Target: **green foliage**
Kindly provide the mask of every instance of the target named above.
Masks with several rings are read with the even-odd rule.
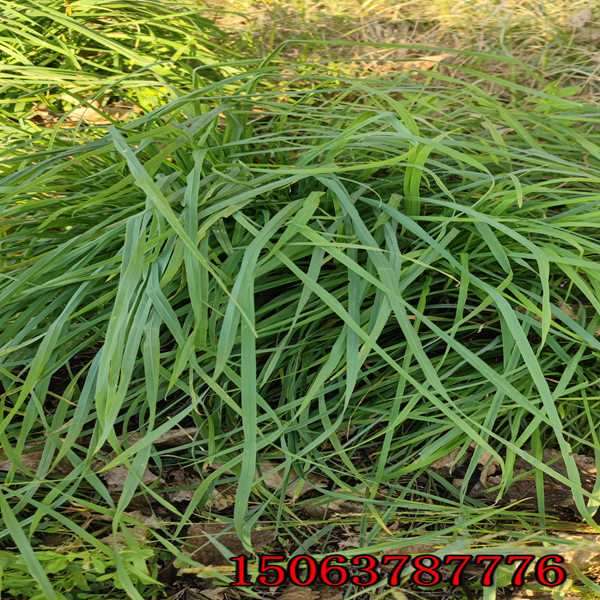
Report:
[[[131,104],[141,111],[150,110],[177,96],[178,90],[189,86],[199,68],[205,74],[210,73],[209,65],[228,56],[235,57],[235,51],[226,47],[227,36],[205,17],[203,11],[186,3],[164,3],[151,0],[124,2],[120,0],[104,0],[100,2],[51,0],[1,0],[2,24],[0,31],[0,47],[4,57],[0,69],[0,124],[10,136],[13,144],[25,134],[29,136],[41,133],[48,117],[35,120],[41,109],[57,117],[62,125],[77,108],[89,108],[97,101],[103,106],[114,102]],[[103,112],[104,116],[111,120],[110,113]]]
[[[124,590],[116,570],[115,561],[83,549],[71,550],[66,549],[62,551],[37,550],[35,554],[44,571],[52,582],[57,598],[62,600],[99,599],[105,597],[107,589],[112,589],[111,599],[125,598],[128,596],[117,590]],[[22,598],[26,597],[32,600],[46,600],[47,596],[32,582],[30,570],[24,559],[13,552],[0,551],[0,568],[1,578],[0,589],[5,596]],[[149,560],[153,554],[152,550],[145,548],[139,556],[135,558],[136,562]],[[139,585],[137,581],[140,590],[144,589],[145,594],[152,593],[157,589]],[[32,585],[37,587],[37,591],[32,590]]]
[[[258,67],[223,64],[186,82],[176,78],[171,101],[132,122],[81,138],[50,133],[6,151],[0,188],[0,427],[3,462],[1,539],[13,539],[23,558],[9,564],[3,580],[14,590],[28,571],[48,599],[88,586],[94,594],[105,581],[136,600],[153,587],[159,549],[194,569],[199,563],[180,552],[187,524],[210,517],[209,500],[217,484],[236,482],[235,505],[227,517],[248,549],[256,521],[269,522],[294,550],[325,552],[331,531],[340,525],[356,527],[361,552],[377,552],[419,543],[465,552],[482,545],[503,549],[552,541],[543,482],[556,481],[570,486],[579,515],[591,525],[600,499],[582,484],[572,452],[599,458],[600,403],[593,389],[600,380],[600,314],[599,240],[600,129],[597,109],[550,88],[543,93],[478,71],[480,80],[502,87],[503,95],[491,96],[479,87],[432,72],[421,83],[405,73],[388,80],[335,77],[315,64],[285,69],[272,58]],[[284,478],[318,473],[331,484],[293,503],[282,490],[271,490],[256,469],[264,459],[283,465]],[[363,503],[363,512],[325,521],[317,533],[298,532],[298,510],[336,500]],[[537,485],[537,514],[499,504],[513,484],[517,459],[529,464]],[[192,471],[199,482],[185,507],[170,501],[159,478],[151,484],[143,475],[148,468],[158,476],[180,466]],[[173,520],[150,531],[144,546],[131,534],[130,502],[143,500],[168,512]],[[61,526],[85,545],[85,552],[61,555],[36,548],[42,521]],[[495,461],[500,477],[493,499],[473,495],[484,455]],[[462,481],[444,479],[431,465],[454,450],[468,456]],[[73,506],[110,523],[114,544],[84,526]],[[196,432],[186,443],[165,449],[155,442],[180,425]],[[106,473],[122,465],[129,472],[117,494],[107,483]],[[566,476],[543,460],[543,449],[559,450]],[[108,58],[99,66],[103,84],[113,86]],[[129,64],[132,47],[124,46],[115,70]],[[54,60],[74,61],[65,48]],[[146,65],[157,83],[165,75]],[[14,126],[20,141],[30,134]],[[40,449],[37,462],[25,458]]]

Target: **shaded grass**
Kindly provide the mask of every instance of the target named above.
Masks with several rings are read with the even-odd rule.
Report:
[[[343,520],[360,540],[360,554],[426,544],[441,552],[496,547],[501,551],[554,541],[559,525],[546,504],[543,481],[558,481],[570,486],[578,514],[592,527],[599,496],[582,486],[571,451],[598,459],[598,351],[598,190],[600,155],[597,109],[495,78],[508,94],[503,102],[474,85],[447,86],[447,76],[430,72],[426,86],[402,74],[393,80],[331,77],[319,65],[302,65],[282,75],[280,65],[270,63],[229,77],[232,66],[214,66],[218,82],[195,75],[200,87],[86,145],[63,139],[52,149],[6,158],[1,183],[0,364],[1,447],[14,466],[2,483],[4,538],[12,537],[48,599],[54,597],[33,550],[44,528],[59,528],[116,565],[110,583],[134,599],[148,594],[159,558],[135,562],[136,544],[159,549],[206,577],[226,572],[205,570],[180,551],[187,524],[211,517],[210,494],[223,480],[237,479],[235,506],[221,513],[249,549],[251,530],[266,523],[287,543],[287,552],[326,552],[328,537]],[[284,478],[322,474],[330,484],[296,501],[268,487],[255,466],[266,458],[283,467]],[[165,464],[186,464],[200,480],[186,506],[168,501],[161,484],[142,481],[146,467],[160,477]],[[513,482],[513,465],[520,456],[537,476],[537,515],[501,503]],[[299,526],[308,507],[343,499],[361,504],[362,510],[345,518],[324,517],[321,530],[308,537]],[[131,535],[131,505],[143,497],[166,522],[141,543]],[[497,506],[471,495],[485,453],[498,464]],[[127,552],[87,531],[69,507],[83,507],[95,518],[111,519],[113,540],[124,536]],[[470,454],[461,483],[441,477],[430,465],[454,450]],[[179,425],[198,429],[194,439],[178,448],[160,449],[153,442]],[[111,493],[103,475],[120,464],[130,471],[118,494]],[[560,450],[567,477],[542,460],[544,447]],[[34,473],[20,458],[31,444],[44,449]]]

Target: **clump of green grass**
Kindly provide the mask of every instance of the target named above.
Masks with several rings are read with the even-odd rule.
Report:
[[[144,541],[192,568],[200,566],[180,552],[187,524],[211,517],[210,494],[222,481],[235,479],[235,505],[222,513],[249,549],[251,530],[267,523],[292,552],[324,553],[341,524],[357,534],[361,554],[422,543],[468,553],[480,546],[504,549],[556,539],[557,518],[547,515],[544,481],[568,483],[579,517],[592,525],[599,494],[583,487],[572,452],[598,458],[600,407],[594,388],[599,380],[600,281],[597,260],[599,253],[600,118],[592,107],[485,75],[519,101],[500,101],[473,85],[446,86],[447,77],[432,73],[426,86],[401,75],[392,81],[333,78],[311,65],[285,73],[267,61],[257,68],[205,84],[129,124],[111,128],[103,139],[7,158],[1,183],[0,382],[2,452],[13,465],[0,486],[4,545],[12,538],[46,598],[58,598],[36,554],[36,545],[48,527],[75,537],[83,547],[115,562],[113,584],[138,599],[154,579],[156,562],[134,560],[141,541],[132,535],[131,502],[145,499],[164,520]],[[256,470],[264,458],[282,466],[282,476],[319,474],[329,483],[294,502],[281,489],[272,490]],[[516,459],[529,463],[537,481],[537,514],[500,504],[511,484]],[[316,533],[300,527],[305,508],[341,499],[361,503],[362,513],[324,519]],[[161,474],[185,465],[199,480],[190,502],[179,506],[166,498]],[[497,507],[470,495],[484,452],[498,464]],[[437,474],[431,463],[455,450],[471,452],[460,485]],[[194,437],[180,447],[160,448],[153,442],[180,425],[197,429]],[[111,527],[113,543],[84,528],[75,508]],[[130,472],[118,494],[112,493],[102,475],[120,464]],[[566,477],[542,460],[545,447],[559,451],[568,473]],[[34,469],[21,458],[30,447],[43,450]],[[157,476],[152,484],[143,479],[147,467]]]

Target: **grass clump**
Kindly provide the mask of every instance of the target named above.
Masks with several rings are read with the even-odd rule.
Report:
[[[308,65],[283,74],[268,62],[258,68],[210,82],[131,123],[113,127],[100,139],[6,159],[1,183],[0,360],[1,442],[6,464],[1,494],[4,546],[15,543],[46,597],[56,598],[37,549],[49,529],[112,562],[110,584],[132,598],[145,596],[167,554],[189,572],[226,581],[229,575],[181,552],[189,524],[217,518],[229,524],[249,551],[252,531],[270,529],[285,552],[328,553],[350,531],[357,541],[350,553],[377,553],[424,544],[438,552],[494,547],[503,552],[556,540],[567,521],[593,523],[599,495],[584,482],[574,454],[598,460],[600,407],[594,388],[600,378],[598,241],[600,157],[599,114],[590,106],[495,79],[520,101],[500,101],[473,85],[445,86],[446,77],[433,73],[425,86],[400,75],[393,80],[335,79]],[[184,472],[192,482],[185,502],[170,494],[169,472]],[[511,494],[516,479],[534,478],[533,504]],[[557,514],[548,483],[569,488],[570,502]],[[459,477],[435,466],[452,454],[462,470]],[[285,491],[297,479],[314,483],[309,492]],[[165,446],[165,436],[184,430],[187,438]],[[213,498],[231,491],[233,501],[220,505]],[[280,469],[280,485],[274,487],[267,474]],[[494,466],[494,486],[482,475]],[[140,561],[140,548],[154,549]]]

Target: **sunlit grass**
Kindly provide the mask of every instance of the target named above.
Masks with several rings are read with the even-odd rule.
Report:
[[[481,63],[476,56],[455,56],[455,61],[477,67],[488,73],[510,76],[529,86],[543,89],[547,85],[579,85],[581,95],[598,103],[600,90],[596,73],[600,57],[597,46],[600,41],[599,14],[597,4],[588,0],[546,2],[542,0],[482,0],[453,2],[441,0],[395,2],[390,0],[343,0],[315,2],[308,0],[264,0],[259,2],[246,0],[198,0],[197,5],[210,8],[217,23],[231,33],[231,39],[245,39],[250,53],[262,57],[286,40],[317,40],[361,42],[372,46],[344,46],[330,42],[325,52],[320,46],[292,43],[283,51],[290,59],[324,61],[347,60],[354,75],[393,73],[404,66],[388,59],[410,61],[438,53],[421,47],[428,46],[492,53],[498,56],[518,58],[532,69],[515,68],[505,64]],[[376,44],[403,44],[395,48]],[[489,92],[498,93],[500,88],[488,87]],[[489,82],[481,80],[482,84],[490,86]]]

